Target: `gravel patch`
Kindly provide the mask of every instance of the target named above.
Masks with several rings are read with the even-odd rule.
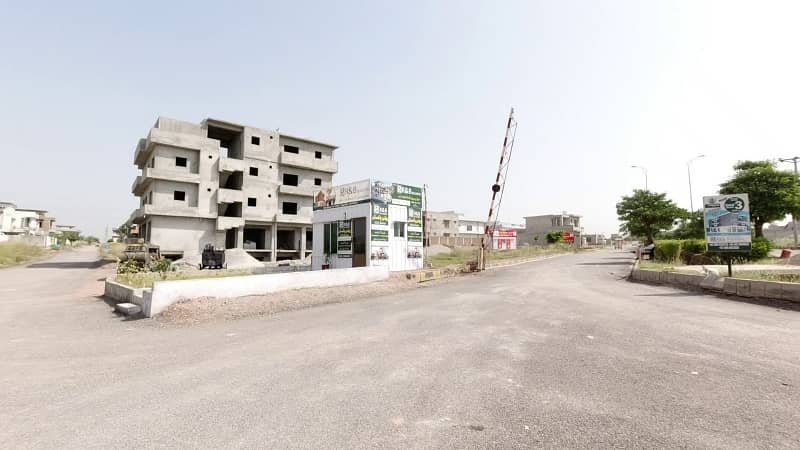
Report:
[[[190,325],[208,322],[232,320],[271,315],[282,312],[329,304],[355,301],[419,288],[421,284],[407,280],[403,277],[395,276],[386,281],[357,285],[284,291],[266,295],[231,298],[210,298],[206,297],[180,301],[172,305],[155,318],[159,323],[167,325]]]

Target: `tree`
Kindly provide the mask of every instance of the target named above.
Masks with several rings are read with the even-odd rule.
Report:
[[[80,236],[80,240],[84,241],[90,244],[97,243],[99,242],[99,239],[97,237],[93,236]]]
[[[555,243],[559,243],[563,241],[563,232],[559,231],[551,231],[553,232],[548,232],[545,237],[547,242],[553,244]]]
[[[778,170],[772,161],[765,160],[763,161],[740,161],[734,166],[735,172],[732,178],[720,185],[720,194],[730,194],[747,193],[749,198],[751,218],[754,224],[755,237],[763,237],[763,224],[782,219],[788,214],[800,212],[800,181],[797,175],[791,172]]]
[[[677,219],[687,217],[689,213],[667,198],[665,193],[657,193],[645,190],[634,190],[633,195],[623,197],[621,202],[616,205],[619,220],[624,223],[620,226],[620,231],[638,237],[643,237],[648,244],[654,242],[655,236],[662,231],[672,228]]]
[[[702,209],[697,211],[691,212],[686,218],[682,219],[676,228],[668,233],[664,233],[673,239],[704,239],[705,235],[703,213]]]

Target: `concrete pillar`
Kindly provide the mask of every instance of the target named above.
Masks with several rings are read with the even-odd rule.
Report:
[[[301,234],[300,245],[300,260],[305,259],[306,255],[305,256],[307,243],[306,240],[306,229],[307,229],[304,225],[300,230]]]
[[[236,230],[236,248],[242,249],[243,247],[243,227],[242,227],[234,229]]]
[[[271,261],[276,263],[277,259],[277,223],[273,222],[271,226]]]

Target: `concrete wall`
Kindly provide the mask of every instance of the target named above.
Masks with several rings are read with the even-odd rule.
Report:
[[[219,247],[224,247],[224,233],[216,233],[216,219],[209,219],[182,217],[151,216],[148,222],[150,229],[150,243],[160,246],[162,253],[179,252],[184,252],[184,256],[200,254],[204,246],[209,243]]]
[[[199,152],[195,150],[184,149],[172,147],[160,146],[159,144],[155,149],[151,158],[153,164],[148,167],[157,168],[163,171],[175,172],[179,174],[199,174]],[[176,165],[176,157],[182,157],[187,159],[187,167],[181,167]]]
[[[243,188],[244,197],[243,204],[243,217],[248,220],[269,222],[273,221],[279,210],[279,198],[277,190],[279,183],[278,173],[279,171],[277,163],[270,161],[246,157],[245,160]],[[247,207],[247,199],[251,197],[255,198],[257,203],[255,207]],[[258,169],[258,176],[250,176],[250,167],[254,167]]]
[[[246,126],[243,131],[244,137],[244,154],[245,158],[255,159],[270,162],[277,162],[280,149],[280,137],[277,131],[273,130],[268,130]],[[258,145],[252,143],[252,136],[258,137],[260,141]]]
[[[170,281],[160,281],[155,283],[151,292],[145,291],[143,297],[143,312],[148,318],[160,313],[170,305],[181,299],[188,299],[201,297],[222,298],[230,298],[254,295],[262,295],[287,290],[307,288],[320,288],[367,283],[389,279],[389,270],[384,267],[364,267],[347,269],[272,274],[222,278]]]
[[[139,305],[141,308],[143,305],[143,292],[147,289],[141,288],[135,288],[110,280],[106,280],[104,288],[104,296],[114,300],[118,303],[131,303]]]
[[[451,211],[438,212],[432,211],[426,211],[424,221],[425,219],[426,232],[429,237],[438,237],[448,235],[451,237],[459,236],[459,217],[458,213]],[[449,226],[445,227],[446,222]]]
[[[198,185],[194,183],[186,183],[174,181],[162,180],[154,180],[152,189],[153,193],[152,205],[160,209],[169,209],[177,212],[186,210],[185,212],[191,214],[196,212],[198,205]],[[174,191],[181,191],[185,192],[185,201],[174,200]]]
[[[312,163],[317,162],[331,162],[334,158],[334,149],[329,146],[316,143],[310,142],[285,135],[281,135],[279,144],[281,145],[279,149],[282,153],[284,145],[291,145],[299,148],[298,156],[306,160],[310,160]],[[314,153],[318,151],[322,153],[322,159],[317,160]]]

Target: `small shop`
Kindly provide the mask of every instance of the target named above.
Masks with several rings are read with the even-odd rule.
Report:
[[[495,250],[511,250],[517,248],[517,230],[511,229],[494,229],[492,235],[492,248]]]
[[[422,197],[422,189],[418,187],[372,180],[364,180],[317,191],[314,196],[313,235],[312,270],[374,266],[387,266],[392,271],[413,270],[423,268]]]

